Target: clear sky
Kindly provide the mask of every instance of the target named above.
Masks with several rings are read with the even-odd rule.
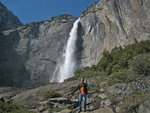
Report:
[[[75,16],[80,16],[83,10],[84,10],[93,3],[96,2],[100,1],[98,0],[0,0],[8,9],[9,10],[13,12],[13,14],[14,14],[20,19],[22,23],[26,24],[27,23],[40,21],[44,20],[48,20],[49,19],[53,16],[53,17],[58,16],[62,14],[69,14]]]

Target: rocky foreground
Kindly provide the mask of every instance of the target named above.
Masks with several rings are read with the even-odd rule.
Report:
[[[87,109],[86,113],[125,113],[124,109],[125,110],[126,110],[130,109],[131,113],[149,113],[150,111],[150,87],[149,82],[143,83],[128,83],[130,84],[122,83],[118,83],[111,86],[110,87],[106,81],[99,81],[99,78],[89,78],[88,80],[87,78],[88,84],[88,88]],[[15,104],[21,105],[23,109],[28,110],[34,111],[38,113],[58,113],[56,112],[63,113],[74,113],[78,112],[78,108],[77,110],[78,104],[78,92],[77,92],[72,96],[69,95],[73,89],[77,86],[80,80],[68,80],[63,83],[54,83],[46,85],[41,86],[33,89],[24,89],[12,88],[8,87],[0,88],[0,93],[1,101],[3,98],[4,102],[8,103],[12,102]],[[55,98],[44,97],[43,94],[48,91],[50,91],[53,90],[62,95]]]

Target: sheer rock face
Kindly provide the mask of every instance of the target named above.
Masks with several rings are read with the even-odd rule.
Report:
[[[137,41],[143,40],[150,39],[150,1],[148,0],[101,0],[99,3],[95,3],[85,10],[81,16],[81,22],[83,33],[84,33],[82,37],[83,39],[83,53],[81,58],[82,60],[82,66],[90,66],[94,64],[97,64],[100,59],[102,55],[103,50],[105,49],[110,51],[111,49],[115,47],[128,45],[136,42]]]
[[[22,25],[22,24],[18,18],[11,13],[13,12],[8,11],[6,7],[0,2],[0,31],[8,29],[16,28],[18,26]]]
[[[1,75],[0,84],[3,85],[14,85],[22,87],[31,86],[35,86],[47,83],[49,83],[50,79],[52,76],[56,66],[56,64],[59,58],[62,54],[68,38],[69,36],[70,29],[71,29],[76,18],[68,15],[63,15],[58,17],[52,18],[49,20],[37,23],[33,23],[18,27],[18,28],[10,30],[6,30],[1,33],[0,42],[1,47],[0,50],[2,51],[0,57],[1,61],[0,62],[0,77]]]
[[[0,4],[0,12],[3,8],[0,18],[0,30],[3,32],[0,32],[0,85],[13,85],[22,87],[31,86],[35,86],[43,84],[48,83],[52,77],[55,70],[56,66],[60,61],[60,58],[64,52],[68,37],[74,22],[78,18],[67,15],[64,15],[56,17],[46,21],[32,23],[15,28],[13,28],[21,24],[18,22],[14,22],[12,18],[5,15],[6,8]],[[115,47],[128,45],[136,42],[142,40],[150,39],[150,0],[101,0],[101,1],[92,5],[83,12],[80,18],[80,22],[78,31],[77,48],[76,54],[80,67],[91,66],[94,64],[97,64],[101,57],[104,49],[111,51]]]

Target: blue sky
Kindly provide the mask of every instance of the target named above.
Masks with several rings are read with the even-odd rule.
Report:
[[[9,10],[13,12],[21,21],[21,22],[25,24],[27,23],[40,21],[49,19],[53,16],[54,17],[63,14],[69,14],[75,16],[80,16],[83,10],[84,10],[93,3],[96,2],[100,1],[98,0],[0,0],[8,9]]]

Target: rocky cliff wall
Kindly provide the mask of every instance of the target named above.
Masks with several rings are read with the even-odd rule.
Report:
[[[83,12],[81,16],[81,22],[83,33],[82,37],[83,41],[83,53],[81,58],[82,63],[82,67],[86,66],[90,66],[94,64],[97,64],[100,59],[101,56],[104,49],[109,50],[109,51],[113,48],[115,47],[128,45],[136,42],[137,41],[150,39],[150,1],[148,0],[102,0],[98,3],[96,3],[92,5]]]
[[[16,28],[18,26],[22,25],[22,24],[18,18],[14,15],[13,14],[12,12],[8,11],[8,10],[0,1],[0,31],[8,29]]]
[[[32,23],[10,30],[6,30],[1,33],[0,42],[0,48],[1,52],[0,59],[1,59],[0,64],[0,78],[1,76],[0,83],[2,85],[9,85],[7,86],[13,85],[22,87],[35,86],[47,83],[49,83],[50,79],[52,76],[56,66],[56,64],[59,58],[62,54],[68,38],[69,36],[70,29],[72,28],[74,21],[78,18],[67,15],[62,15],[43,22]]]

